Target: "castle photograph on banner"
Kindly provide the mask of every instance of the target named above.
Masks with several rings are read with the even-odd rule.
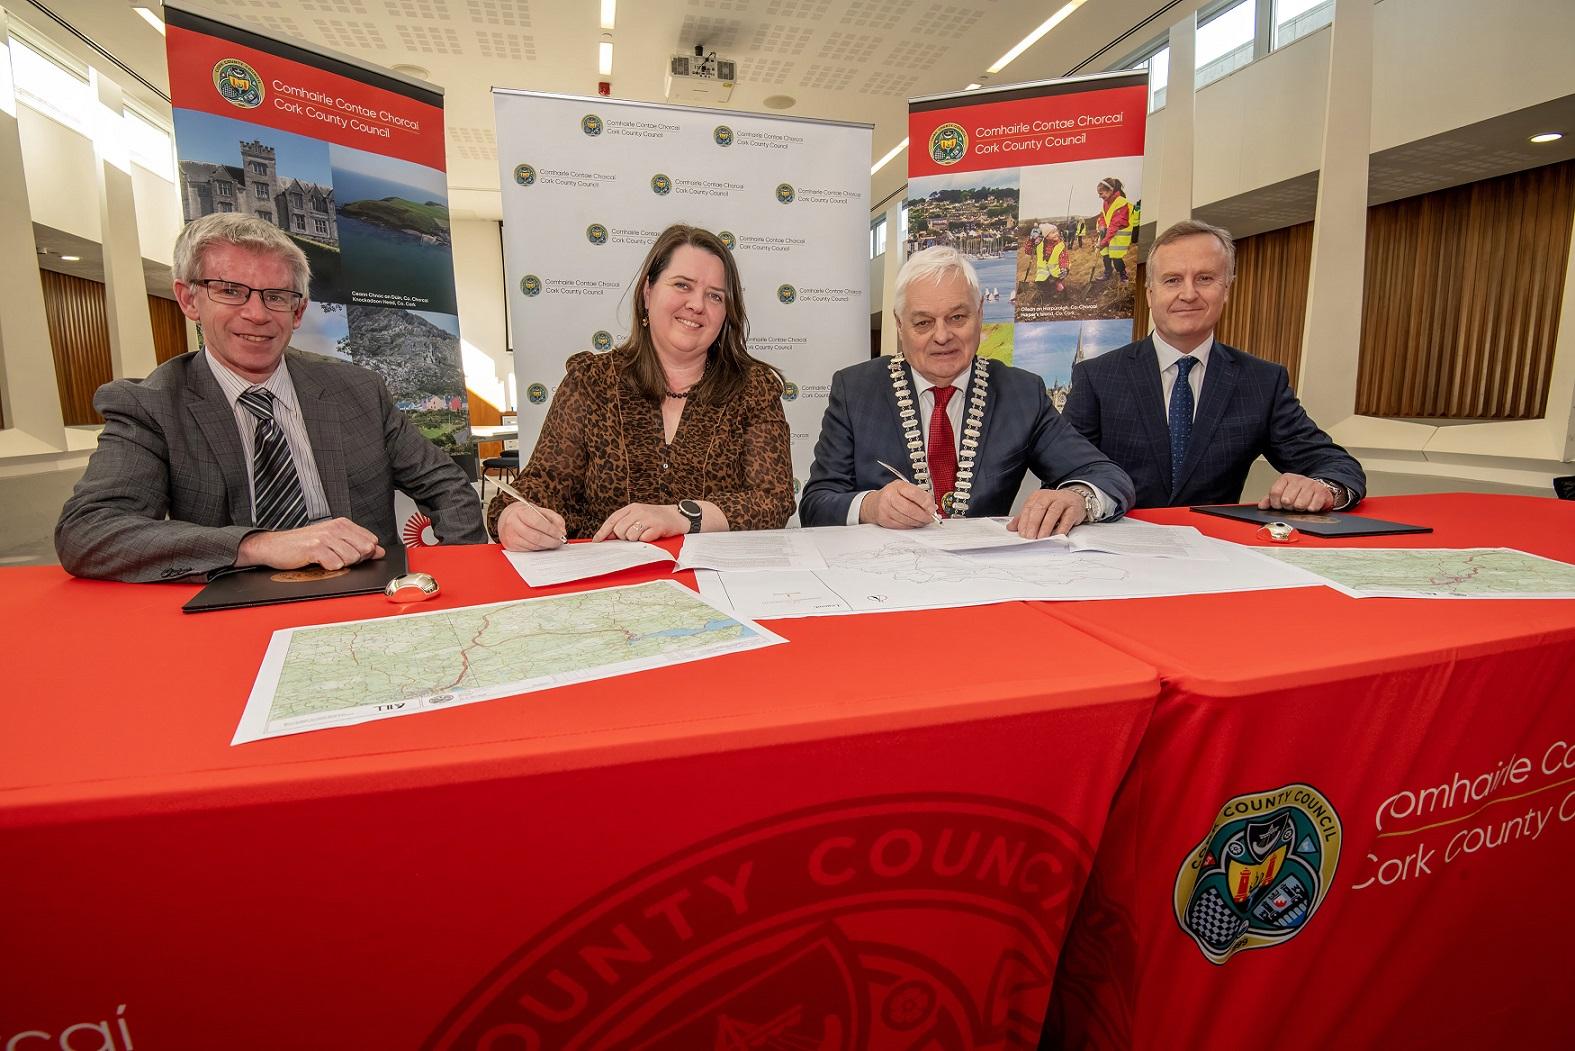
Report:
[[[1057,410],[1065,406],[1073,363],[1129,343],[1133,337],[1147,101],[1146,74],[1124,73],[912,100],[910,107],[908,253],[943,244],[966,254],[978,273],[984,300],[980,354],[1040,374]]]

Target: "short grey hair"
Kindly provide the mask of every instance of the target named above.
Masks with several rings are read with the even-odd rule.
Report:
[[[921,280],[938,283],[952,274],[959,273],[965,278],[976,304],[982,295],[981,285],[974,267],[963,255],[954,248],[945,246],[932,246],[910,256],[903,265],[896,280],[894,299],[894,313],[900,317],[906,305],[907,288],[914,282]]]
[[[221,212],[209,214],[193,221],[184,228],[176,242],[173,255],[173,272],[175,280],[187,284],[206,277],[202,272],[207,250],[214,245],[226,244],[260,253],[272,255],[282,260],[290,270],[293,290],[305,296],[309,291],[310,267],[304,251],[283,232],[269,222],[246,214]]]
[[[1160,234],[1148,251],[1147,260],[1151,264],[1154,255],[1161,247],[1186,237],[1198,235],[1209,235],[1217,240],[1225,253],[1227,262],[1226,285],[1233,283],[1235,272],[1235,246],[1231,234],[1225,229],[1202,221],[1189,219],[1175,223]],[[1145,265],[1145,285],[1152,287],[1154,272],[1152,265]]]

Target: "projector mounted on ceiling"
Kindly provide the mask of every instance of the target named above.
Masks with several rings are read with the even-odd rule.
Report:
[[[667,98],[672,101],[710,105],[725,104],[730,99],[736,79],[736,61],[717,58],[715,52],[707,53],[703,44],[695,45],[693,54],[677,54],[670,57],[665,84]]]

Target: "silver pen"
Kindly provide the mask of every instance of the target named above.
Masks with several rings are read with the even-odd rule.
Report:
[[[528,500],[517,491],[506,483],[493,479],[488,479],[491,483],[508,496],[522,504],[541,513],[543,509]],[[568,538],[564,535],[559,539],[566,544]]]
[[[890,464],[877,460],[878,465],[892,474],[898,479],[911,484],[915,484],[897,469]],[[932,518],[936,524],[941,524],[943,520],[938,512],[934,510],[935,500],[935,494],[932,486],[925,486],[929,494]]]

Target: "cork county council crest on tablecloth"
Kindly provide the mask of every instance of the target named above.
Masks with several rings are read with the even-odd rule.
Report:
[[[1282,944],[1304,929],[1328,893],[1337,867],[1342,834],[1339,817],[1327,798],[1307,784],[1292,784],[1271,791],[1234,797],[1223,805],[1205,839],[1183,859],[1175,884],[1173,902],[1177,921],[1211,962],[1224,965],[1236,952]]]

